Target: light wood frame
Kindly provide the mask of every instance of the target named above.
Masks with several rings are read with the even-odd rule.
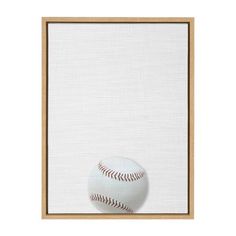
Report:
[[[42,218],[45,219],[193,219],[194,217],[194,18],[173,17],[163,18],[143,18],[137,17],[133,18],[125,17],[117,18],[119,17],[104,17],[100,18],[94,17],[43,17],[42,20]],[[71,214],[49,214],[47,209],[48,207],[48,193],[47,174],[48,170],[47,159],[47,135],[48,127],[47,123],[48,105],[47,88],[48,90],[48,57],[47,48],[48,44],[47,40],[48,36],[48,24],[51,23],[82,23],[86,22],[89,23],[97,22],[96,23],[102,22],[113,23],[119,23],[123,22],[128,23],[184,23],[188,24],[188,213],[184,214],[137,214]]]

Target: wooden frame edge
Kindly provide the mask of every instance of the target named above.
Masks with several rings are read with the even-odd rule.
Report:
[[[162,220],[170,219],[174,220],[175,219],[189,219],[189,220],[193,219],[193,216],[189,214],[151,214],[145,213],[147,214],[131,214],[133,215],[125,214],[47,214],[42,216],[42,219],[68,219],[95,219],[93,220],[100,219],[121,219],[119,220],[126,219],[138,219],[142,220],[153,219],[164,219]]]
[[[48,23],[59,22],[98,22],[100,23],[105,22],[115,22],[113,23],[120,22],[125,22],[129,23],[134,22],[173,22],[173,23],[178,22],[188,23],[189,22],[193,22],[194,18],[192,17],[42,17],[42,19],[43,21]]]
[[[189,213],[191,216],[193,220],[194,218],[194,18],[191,18],[190,22],[189,23],[190,28],[189,31],[189,45],[189,50],[190,55],[189,60],[189,71],[190,69],[189,78],[189,83],[190,81],[189,90],[189,106],[190,112],[189,110],[190,117],[190,121],[189,119],[190,124],[189,129],[190,134],[189,137],[189,173],[190,171],[189,178],[189,185],[190,189],[189,194],[190,192],[189,201]]]
[[[154,17],[42,17],[42,209],[41,218],[44,219],[194,219],[194,17],[162,17],[158,18]],[[178,22],[185,23],[189,23],[189,54],[190,52],[189,61],[189,112],[189,133],[190,131],[189,140],[189,210],[188,214],[151,214],[147,213],[143,214],[131,214],[133,215],[125,214],[48,214],[47,209],[47,133],[47,24],[55,22],[72,22],[77,22],[112,22],[125,22],[129,23],[136,22],[167,22],[174,23]]]
[[[47,155],[47,21],[44,19],[42,19],[42,218],[45,218],[47,215],[47,159],[46,161]]]

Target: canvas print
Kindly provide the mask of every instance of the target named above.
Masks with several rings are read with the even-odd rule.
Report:
[[[181,215],[189,215],[191,199],[190,162],[190,50],[190,22],[141,22],[114,22],[67,21],[49,21],[45,23],[46,67],[45,103],[47,108],[45,119],[46,128],[45,133],[45,169],[44,210],[46,215],[72,216],[81,215]]]

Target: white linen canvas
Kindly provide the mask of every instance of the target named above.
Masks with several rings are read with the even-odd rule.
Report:
[[[147,197],[144,203],[137,213],[187,213],[188,209],[188,66],[188,25],[175,23],[166,24],[160,23],[48,23],[48,213],[100,213],[91,203],[88,194],[88,177],[92,169],[100,160],[114,156],[126,157],[136,161],[145,169],[148,177],[149,185]]]

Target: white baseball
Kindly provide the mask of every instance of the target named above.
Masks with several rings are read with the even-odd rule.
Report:
[[[104,213],[133,213],[137,211],[139,207],[143,204],[147,195],[148,189],[148,180],[147,175],[144,169],[137,163],[131,159],[118,157],[115,157],[103,160],[98,163],[91,172],[89,177],[88,186],[89,196],[92,203],[98,210]]]

